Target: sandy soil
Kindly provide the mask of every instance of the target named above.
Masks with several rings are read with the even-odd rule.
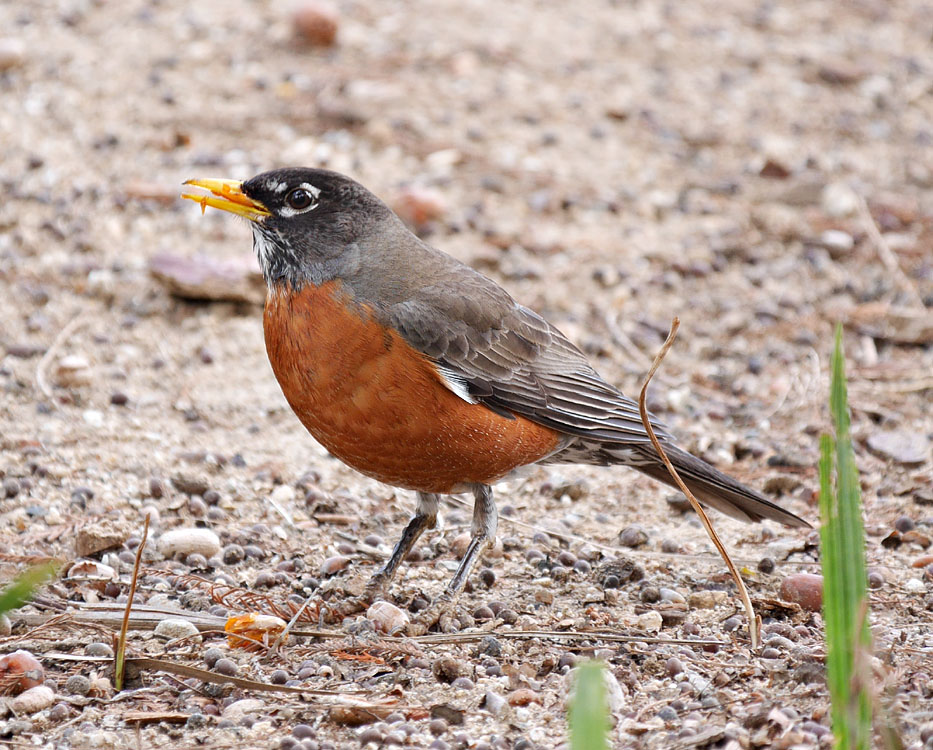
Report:
[[[420,228],[432,243],[489,274],[579,342],[605,376],[633,394],[675,314],[682,329],[651,394],[651,405],[689,448],[814,521],[818,435],[827,428],[828,356],[835,321],[845,322],[853,418],[868,530],[878,677],[908,747],[929,747],[933,677],[933,578],[925,556],[933,529],[933,321],[933,108],[930,5],[920,0],[798,3],[730,2],[340,2],[338,43],[322,49],[300,40],[285,4],[243,0],[221,2],[52,0],[0,5],[0,453],[3,577],[10,578],[30,554],[76,559],[75,539],[112,524],[124,546],[91,556],[115,567],[120,583],[96,584],[75,576],[49,587],[36,614],[123,601],[145,513],[153,514],[153,535],[202,524],[218,533],[223,549],[200,574],[257,589],[277,602],[314,593],[325,558],[348,557],[342,579],[363,580],[395,541],[412,507],[408,494],[366,480],[327,456],[300,427],[277,388],[263,349],[258,305],[180,301],[148,269],[158,254],[249,259],[249,233],[240,222],[177,199],[181,181],[198,175],[243,178],[277,165],[321,165],[347,172],[395,205],[412,192],[442,204],[439,217]],[[821,617],[775,604],[787,575],[816,571],[815,534],[715,518],[765,615],[766,650],[751,652],[732,587],[697,521],[666,502],[672,493],[630,471],[546,468],[498,488],[503,548],[463,598],[468,614],[492,603],[501,618],[475,624],[490,637],[376,648],[360,620],[347,620],[337,641],[303,636],[271,660],[231,649],[215,634],[200,645],[171,643],[141,627],[130,632],[131,649],[204,668],[204,649],[218,646],[248,680],[296,680],[307,689],[363,690],[361,699],[390,707],[361,727],[313,695],[262,693],[149,670],[114,700],[105,664],[63,659],[111,636],[70,619],[41,635],[17,619],[3,649],[29,648],[43,659],[55,697],[50,707],[0,719],[2,739],[50,747],[346,747],[401,743],[417,747],[554,747],[564,742],[567,675],[575,659],[596,655],[610,665],[618,747],[828,747]],[[468,525],[469,509],[453,501],[392,592],[403,608],[440,592]],[[223,614],[201,589],[153,572],[142,579],[139,602]],[[198,569],[198,560],[165,561],[152,545],[146,565],[178,574]],[[644,573],[607,589],[607,566],[618,557]],[[621,546],[620,531],[639,524],[648,541],[634,550]],[[595,626],[642,639],[622,643],[586,632]]]

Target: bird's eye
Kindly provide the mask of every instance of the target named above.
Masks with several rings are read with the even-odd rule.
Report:
[[[307,190],[303,188],[296,188],[288,193],[285,200],[286,204],[291,208],[298,211],[306,209],[312,206],[315,201],[314,196]]]

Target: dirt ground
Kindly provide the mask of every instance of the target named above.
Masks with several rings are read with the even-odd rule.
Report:
[[[181,300],[149,267],[159,255],[254,263],[243,223],[177,198],[183,180],[198,176],[246,177],[280,165],[325,166],[349,173],[393,205],[416,205],[434,213],[419,229],[430,242],[490,275],[580,344],[606,378],[634,395],[675,314],[683,323],[649,401],[685,446],[816,523],[818,437],[827,427],[828,359],[835,321],[845,322],[854,436],[864,495],[877,659],[872,672],[908,748],[929,747],[933,733],[933,557],[933,459],[933,6],[923,0],[775,3],[763,0],[516,2],[339,2],[337,43],[318,47],[298,35],[289,7],[279,2],[39,0],[0,4],[0,492],[2,579],[10,579],[31,555],[77,560],[84,545],[113,528],[116,548],[84,556],[112,567],[117,580],[95,581],[79,570],[44,589],[38,604],[14,615],[2,650],[29,649],[42,660],[54,695],[41,708],[0,710],[0,740],[28,747],[324,747],[551,748],[566,742],[565,703],[573,662],[593,655],[609,664],[615,746],[638,748],[828,747],[821,615],[781,602],[780,584],[796,573],[817,572],[816,533],[714,518],[746,576],[765,623],[765,649],[752,653],[735,591],[697,520],[681,511],[672,492],[625,469],[548,467],[497,487],[501,546],[473,577],[462,606],[476,621],[451,638],[393,642],[375,637],[365,618],[350,618],[324,636],[294,638],[272,658],[229,648],[221,634],[179,642],[134,620],[129,652],[219,672],[217,647],[241,679],[300,685],[306,692],[272,693],[145,667],[122,694],[111,691],[108,654],[147,512],[153,519],[137,604],[204,623],[244,612],[242,595],[218,604],[187,572],[254,590],[260,603],[303,601],[323,585],[364,580],[398,537],[412,507],[411,495],[367,480],[326,455],[292,416],[266,363],[258,304]],[[391,592],[396,605],[416,608],[441,591],[468,528],[469,507],[452,500]],[[215,531],[222,550],[164,560],[161,534],[198,525]],[[42,631],[36,623],[64,611],[70,613]]]

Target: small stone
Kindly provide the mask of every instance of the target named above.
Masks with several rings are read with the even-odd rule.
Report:
[[[55,693],[51,688],[45,685],[40,685],[31,688],[14,697],[8,701],[8,705],[11,711],[15,714],[33,714],[43,710],[52,706],[55,701]]]
[[[110,394],[110,404],[118,406],[125,406],[129,401],[129,397],[124,393],[120,391],[116,391]]]
[[[817,574],[799,573],[787,577],[781,582],[780,593],[781,599],[799,604],[803,609],[815,612],[821,610],[823,591],[823,577]]]
[[[376,631],[381,633],[392,634],[400,632],[409,624],[410,620],[408,614],[395,605],[385,601],[376,601],[367,609],[366,618],[372,621]]]
[[[837,259],[854,247],[854,238],[846,232],[834,229],[830,229],[824,231],[820,236],[820,244],[828,250],[831,257]]]
[[[619,535],[619,543],[623,546],[631,548],[636,548],[642,546],[648,542],[648,535],[644,528],[636,523],[622,530]]]
[[[670,657],[665,663],[665,668],[669,676],[673,677],[683,672],[684,668],[683,662],[678,657]]]
[[[329,577],[346,569],[351,561],[349,557],[343,556],[333,556],[324,560],[320,568],[320,575],[323,577]]]
[[[238,668],[235,662],[231,659],[225,657],[217,660],[214,665],[213,670],[219,674],[227,676],[234,676],[238,673]]]
[[[161,253],[152,257],[149,262],[149,273],[167,288],[170,294],[183,299],[242,302],[261,305],[265,297],[265,283],[254,255],[249,254],[223,259],[202,255],[187,257]],[[172,201],[177,195],[177,190],[172,189]]]
[[[214,668],[218,660],[224,657],[224,653],[220,648],[212,647],[205,651],[202,657],[206,666],[210,669]]]
[[[172,557],[176,555],[186,556],[196,553],[200,554],[209,559],[220,552],[221,548],[220,540],[217,534],[207,528],[182,528],[169,531],[162,534],[158,541],[157,546],[160,552],[166,557]]]
[[[313,46],[328,47],[335,44],[339,28],[339,13],[336,7],[327,2],[304,2],[294,13],[292,17],[293,26],[297,35],[304,41]]]
[[[7,498],[13,498],[19,494],[21,486],[18,480],[12,477],[8,477],[3,480],[2,488],[4,496]]]
[[[245,698],[232,703],[223,710],[222,717],[235,723],[239,724],[245,717],[253,715],[260,715],[268,710],[268,703],[262,700],[253,698]]]
[[[85,653],[87,656],[98,657],[107,657],[109,658],[113,656],[113,648],[108,644],[100,642],[93,642],[85,646]]]
[[[904,582],[903,587],[906,592],[910,594],[922,594],[926,592],[927,586],[921,579],[911,578]]]
[[[527,688],[520,688],[513,691],[505,697],[510,706],[526,706],[532,703],[542,703],[542,699],[539,693]]]
[[[879,431],[870,434],[867,440],[867,444],[870,450],[884,458],[906,465],[922,464],[930,458],[930,443],[924,434],[902,431]]]
[[[126,524],[110,519],[105,519],[85,525],[78,529],[75,538],[75,550],[78,557],[87,557],[102,551],[121,547],[130,536],[130,529]]]
[[[902,516],[897,519],[896,520],[894,525],[896,530],[901,533],[906,533],[915,529],[916,525],[915,521],[909,516]]]
[[[417,230],[421,230],[427,227],[430,223],[443,217],[448,211],[447,203],[443,195],[436,190],[415,186],[410,186],[403,189],[397,194],[392,202],[392,208],[405,223]]]
[[[232,565],[239,563],[245,559],[245,551],[241,545],[237,544],[228,544],[223,548],[222,559],[225,564]]]
[[[471,679],[467,677],[458,677],[450,684],[454,688],[464,690],[471,690],[476,686]]]
[[[836,218],[841,218],[853,215],[858,211],[860,203],[859,197],[851,187],[843,182],[834,182],[826,185],[821,192],[820,199],[823,210],[830,216]]]
[[[769,574],[773,573],[775,568],[776,564],[774,559],[770,557],[763,557],[758,563],[757,567],[758,571],[765,574]]]
[[[201,638],[197,627],[189,621],[181,618],[167,618],[160,621],[156,626],[154,630],[154,634],[173,640],[183,638],[188,638],[190,642],[200,642]]]
[[[651,610],[640,615],[637,620],[637,628],[645,632],[654,633],[659,632],[663,624],[663,620],[661,615],[658,611]]]
[[[441,682],[452,683],[457,677],[468,676],[470,671],[470,665],[467,663],[449,656],[437,658],[432,665],[432,671],[436,679]]]
[[[10,654],[0,657],[0,682],[5,687],[5,692],[10,693],[22,692],[42,684],[45,678],[45,673],[42,665],[33,654],[25,650],[18,650]]]
[[[10,70],[22,66],[26,60],[27,52],[27,46],[23,39],[15,37],[4,37],[0,39],[0,72]]]
[[[178,491],[191,495],[199,495],[203,496],[209,489],[209,485],[206,479],[198,476],[185,474],[174,475],[171,480],[172,484]]]
[[[306,739],[313,739],[316,735],[314,728],[307,724],[301,723],[294,726],[292,730],[292,735],[296,738],[301,740]]]
[[[689,607],[696,609],[713,609],[718,605],[728,600],[728,594],[724,591],[703,590],[691,593],[688,598]]]
[[[56,383],[61,386],[70,388],[88,385],[93,379],[93,372],[87,359],[80,355],[66,355],[59,360],[54,373]]]

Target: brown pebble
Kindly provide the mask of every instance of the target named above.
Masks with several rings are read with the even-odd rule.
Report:
[[[469,664],[461,660],[448,656],[437,658],[432,665],[432,672],[437,680],[441,682],[451,683],[460,676],[468,676],[470,669]]]
[[[346,569],[350,562],[350,558],[339,555],[337,556],[333,556],[323,561],[320,568],[320,575],[325,576],[331,576]]]
[[[642,546],[648,542],[648,535],[644,528],[636,523],[622,530],[619,535],[619,543],[623,546],[631,548],[636,548]]]
[[[820,575],[808,573],[798,573],[786,577],[782,582],[780,589],[780,597],[785,600],[799,604],[804,609],[815,612],[821,610],[823,593],[823,579]]]
[[[337,9],[329,3],[319,2],[306,2],[294,12],[292,21],[295,31],[300,38],[311,45],[325,47],[335,45],[339,27],[339,14]]]
[[[513,706],[525,706],[531,703],[541,703],[541,696],[536,692],[527,688],[520,688],[513,691],[506,696],[507,702]]]
[[[423,228],[431,222],[439,219],[447,213],[447,205],[443,195],[432,189],[414,186],[409,186],[398,193],[392,204],[392,208],[405,223],[417,229]]]
[[[402,630],[410,622],[408,614],[395,605],[385,601],[375,601],[368,609],[366,613],[366,617],[373,622],[375,630],[382,633],[393,634]]]

